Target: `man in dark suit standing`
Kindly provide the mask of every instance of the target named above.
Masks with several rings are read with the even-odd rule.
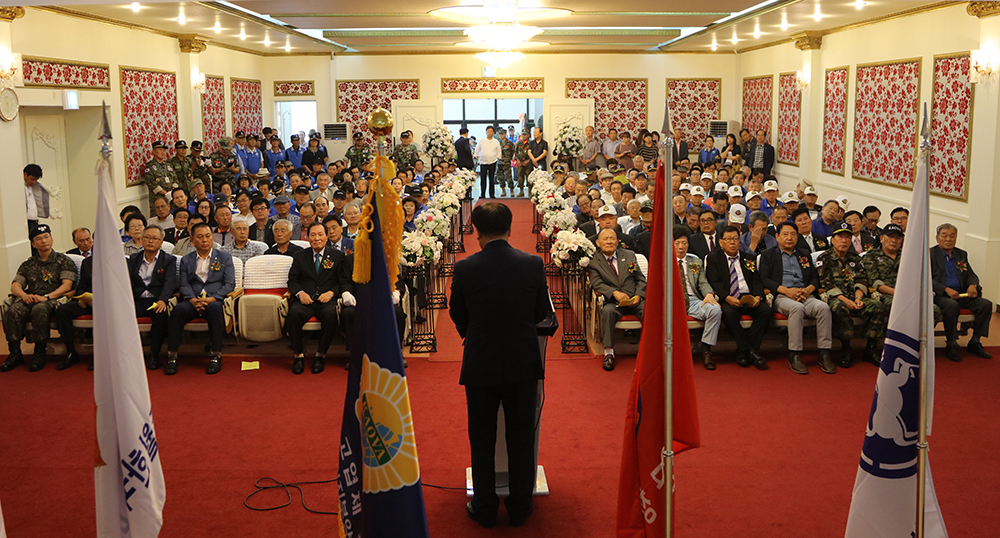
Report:
[[[766,142],[767,131],[760,129],[756,133],[756,143],[745,153],[746,165],[751,167],[753,175],[763,171],[764,176],[770,176],[775,160],[775,154],[774,147]]]
[[[719,250],[706,255],[706,277],[720,300],[723,322],[737,343],[736,363],[746,368],[752,364],[762,371],[767,369],[766,362],[759,352],[764,333],[769,325],[772,313],[771,309],[763,299],[763,285],[756,270],[755,257],[739,250],[739,230],[733,226],[724,227]],[[746,331],[739,322],[742,314],[750,315],[753,319],[750,329]]]
[[[597,234],[596,243],[600,252],[595,254],[588,267],[591,285],[595,292],[604,296],[605,301],[600,313],[602,338],[604,349],[603,370],[610,371],[614,369],[615,359],[613,344],[615,325],[624,315],[636,315],[641,322],[643,315],[646,279],[639,267],[634,252],[621,248],[613,229],[603,229]]]
[[[163,242],[163,229],[151,224],[143,231],[142,240],[144,251],[130,256],[127,263],[133,293],[136,317],[141,318],[146,317],[151,318],[150,337],[150,354],[147,360],[147,369],[154,370],[159,368],[159,355],[166,336],[168,321],[167,305],[176,288],[176,257],[161,250]]]
[[[936,232],[936,238],[938,245],[930,249],[930,256],[934,302],[941,308],[946,339],[946,348],[947,358],[953,361],[959,361],[957,324],[960,308],[971,310],[975,317],[973,324],[973,334],[967,346],[967,352],[982,358],[991,358],[979,339],[988,336],[990,319],[992,314],[992,303],[981,296],[981,288],[978,277],[968,260],[967,252],[955,247],[957,236],[957,229],[953,224],[946,223],[938,226]]]
[[[495,526],[499,502],[496,492],[494,463],[498,409],[501,403],[504,409],[509,471],[509,496],[504,501],[513,527],[523,525],[533,512],[532,494],[535,478],[534,445],[536,396],[538,381],[545,377],[535,326],[549,315],[551,308],[542,259],[513,248],[508,243],[512,218],[509,208],[503,204],[492,202],[477,206],[472,212],[472,219],[482,251],[455,263],[451,294],[450,314],[458,332],[465,340],[460,382],[466,389],[474,491],[473,500],[466,505],[467,515],[485,527]]]
[[[681,160],[689,157],[689,145],[684,139],[683,141],[684,133],[680,128],[674,130],[673,145],[672,152],[673,150],[673,163],[679,163]]]
[[[474,167],[473,155],[470,141],[468,137],[468,129],[463,127],[459,131],[459,138],[455,141],[456,157],[457,167],[473,171]]]
[[[308,229],[308,236],[311,248],[298,251],[292,256],[293,262],[289,270],[288,287],[291,297],[285,327],[292,344],[294,359],[292,370],[293,374],[301,374],[304,369],[303,325],[313,316],[321,322],[320,340],[311,368],[312,373],[317,374],[324,370],[325,356],[340,324],[337,309],[337,298],[343,298],[343,318],[352,315],[356,301],[353,295],[353,284],[345,254],[329,244],[326,227],[321,222],[313,222]]]
[[[226,330],[223,309],[223,301],[235,288],[235,271],[231,254],[214,247],[211,228],[208,224],[198,223],[192,228],[191,241],[194,250],[184,255],[180,263],[180,275],[179,286],[182,297],[169,316],[168,329],[168,357],[164,371],[165,375],[174,375],[178,369],[178,351],[185,324],[197,317],[207,319],[211,344],[210,360],[206,368],[206,374],[214,374],[221,371],[222,340]]]

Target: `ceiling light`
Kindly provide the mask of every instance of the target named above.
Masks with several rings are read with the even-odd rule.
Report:
[[[139,3],[137,2],[133,2],[130,7],[133,12],[137,13],[140,11],[141,7]]]
[[[731,41],[733,44],[737,44],[739,40],[738,37],[736,29],[734,27],[733,34],[731,40]]]
[[[247,38],[247,36],[244,29],[242,27],[240,33],[238,36],[241,40],[246,40]]]
[[[505,68],[515,61],[522,59],[525,55],[522,53],[508,50],[494,49],[485,52],[481,52],[475,55],[476,58],[488,64],[495,69]]]
[[[821,11],[819,3],[815,5],[815,11],[812,17],[815,21],[819,22],[824,16]]]
[[[542,32],[540,28],[528,26],[522,26],[516,22],[492,22],[484,25],[474,26],[465,30],[465,35],[469,36],[472,41],[487,44],[496,49],[510,49],[520,43],[528,40]]]
[[[788,30],[789,26],[786,13],[782,13],[782,21],[780,27],[782,31],[786,31]]]
[[[181,25],[185,25],[187,21],[185,17],[183,12],[181,12],[176,20]]]
[[[222,32],[222,29],[219,22],[216,22],[214,27],[213,28],[214,32],[218,34]]]
[[[269,36],[265,35],[265,37],[263,43],[266,47],[269,47],[271,43]]]
[[[291,50],[290,42],[286,39],[286,43],[284,47],[284,49],[286,52],[290,52]]]
[[[718,45],[716,40],[713,36],[713,39],[711,45],[711,50],[716,51],[718,47]]]
[[[754,32],[753,34],[755,39],[758,39],[762,36],[759,23],[758,22],[755,26]]]
[[[860,10],[861,9],[867,4],[865,1],[861,0],[856,0],[854,4],[856,8]]]
[[[491,22],[511,21],[515,20],[530,21],[562,17],[570,15],[571,11],[564,9],[553,9],[537,7],[518,7],[512,2],[488,2],[492,4],[487,8],[485,0],[482,6],[454,6],[433,10],[428,13],[432,17],[447,21],[470,25],[479,25]]]

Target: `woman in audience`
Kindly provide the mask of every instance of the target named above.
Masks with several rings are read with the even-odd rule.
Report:
[[[196,206],[196,212],[204,218],[206,223],[208,223],[211,227],[215,227],[214,212],[214,207],[211,201],[207,199],[201,199]]]
[[[642,157],[643,161],[647,163],[654,163],[657,161],[659,153],[658,148],[654,143],[652,133],[648,132],[644,132],[642,140],[642,145],[638,150],[638,155]]]
[[[727,135],[725,147],[721,151],[720,156],[725,164],[734,166],[739,165],[742,157],[741,149],[737,142],[737,137],[731,133]]]
[[[234,204],[233,189],[232,185],[228,182],[224,182],[220,188],[220,194],[213,200],[216,206],[223,204],[227,206],[234,215],[239,213]]]
[[[367,195],[368,189],[368,180],[363,178],[359,178],[355,183],[355,188],[356,192],[355,197],[358,199],[363,199]],[[395,189],[395,185],[393,188]]]
[[[252,178],[247,174],[242,174],[238,177],[237,184],[237,188],[245,191],[249,193],[255,190],[252,184]]]
[[[577,227],[593,219],[591,214],[592,204],[592,197],[588,194],[584,193],[577,196],[577,205],[576,209],[578,210],[577,219]]]
[[[710,136],[706,136],[704,142],[704,147],[699,153],[699,158],[698,162],[704,166],[706,166],[714,161],[715,158],[720,156],[720,153],[718,149],[714,148],[714,137]]]
[[[416,231],[416,225],[413,218],[415,217],[417,208],[420,206],[420,202],[415,197],[407,196],[402,202],[402,207],[404,211],[404,222],[403,227],[404,231]]]
[[[173,212],[174,220],[174,228],[170,229],[165,235],[165,241],[176,244],[178,240],[188,236],[187,227],[190,214],[189,210],[184,208],[179,208]]]
[[[404,197],[403,190],[404,186],[402,180],[398,177],[391,179],[391,184],[393,188],[400,197]]]
[[[135,253],[144,251],[142,244],[142,236],[147,224],[146,218],[140,213],[136,212],[128,215],[125,220],[125,228],[131,239],[127,242],[123,244],[123,249],[126,256],[130,256]]]
[[[319,163],[325,166],[328,159],[325,149],[321,149],[319,146],[320,140],[317,138],[310,138],[307,149],[303,152],[302,159],[302,166],[311,171],[313,170],[312,163]]]

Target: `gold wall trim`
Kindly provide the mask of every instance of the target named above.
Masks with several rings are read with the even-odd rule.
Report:
[[[959,1],[942,1],[932,4],[928,4],[873,18],[844,25],[834,27],[823,30],[823,35],[828,35],[841,32],[853,30],[864,27],[934,11],[960,5],[966,3]]]
[[[339,83],[344,82],[352,83],[363,82],[375,83],[382,82],[416,82],[417,86],[417,96],[416,100],[420,99],[421,90],[420,79],[337,79],[334,81],[335,99],[334,105],[337,111],[336,120],[337,122],[341,122],[339,105]]]

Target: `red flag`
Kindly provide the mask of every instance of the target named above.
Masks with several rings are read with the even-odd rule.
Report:
[[[658,538],[664,536],[664,482],[661,455],[664,444],[664,383],[663,358],[664,344],[665,256],[663,243],[667,218],[665,208],[670,191],[665,182],[665,168],[661,165],[656,176],[653,227],[641,341],[627,409],[617,512],[617,537],[622,538]],[[691,346],[687,327],[685,301],[681,294],[680,276],[674,256],[670,256],[674,282],[673,306],[673,450],[678,453],[701,445],[695,395]]]

